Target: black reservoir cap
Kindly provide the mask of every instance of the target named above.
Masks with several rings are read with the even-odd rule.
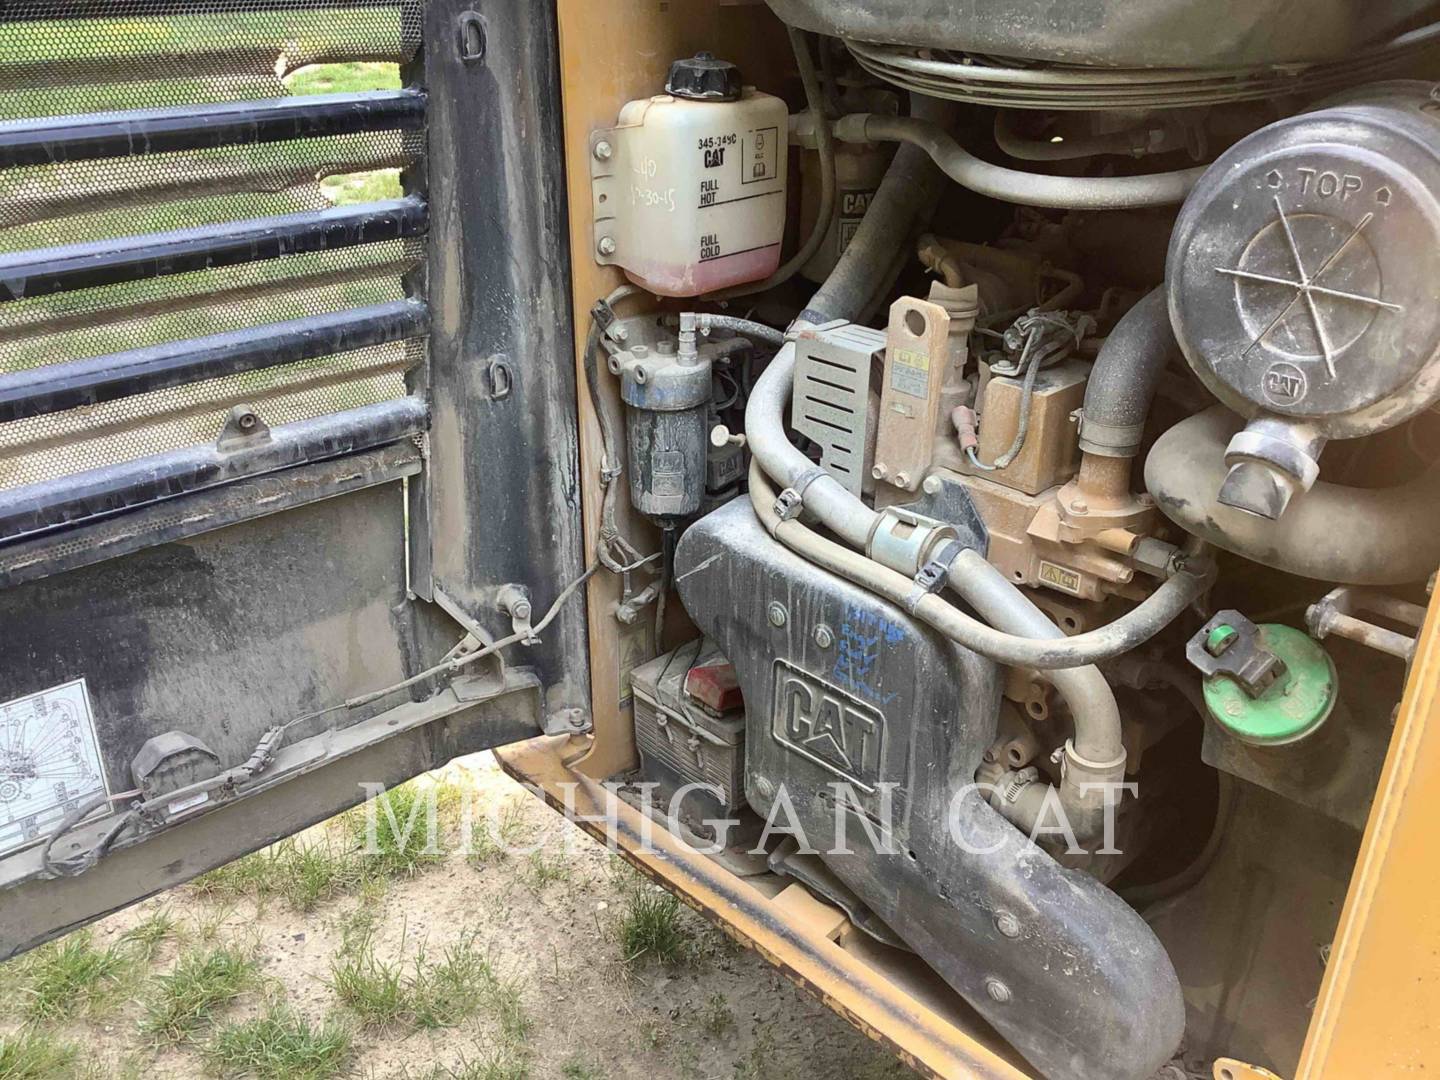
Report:
[[[670,68],[665,87],[667,94],[686,99],[721,102],[739,100],[742,90],[741,74],[736,64],[715,58],[710,52],[699,52],[694,57],[676,60]]]

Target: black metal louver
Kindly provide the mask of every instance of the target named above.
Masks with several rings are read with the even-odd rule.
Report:
[[[422,192],[394,183],[423,157],[426,99],[416,87],[292,95],[289,76],[318,64],[409,65],[420,46],[421,0],[14,0],[0,8],[0,543],[209,486],[418,435],[428,412],[410,393],[422,385],[428,320],[420,284],[429,213]],[[244,402],[271,427],[278,452],[227,457],[214,446],[232,407]],[[367,199],[338,206],[332,196],[350,176]]]

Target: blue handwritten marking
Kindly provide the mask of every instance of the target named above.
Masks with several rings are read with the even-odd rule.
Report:
[[[836,659],[832,672],[832,678],[846,688],[882,705],[889,704],[899,692],[881,692],[870,683],[883,651],[905,639],[904,628],[877,613],[848,605],[840,628]]]

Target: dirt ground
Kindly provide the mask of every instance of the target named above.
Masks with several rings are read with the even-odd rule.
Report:
[[[72,1071],[87,1077],[182,1078],[217,1072],[202,1048],[222,1025],[237,1025],[281,1001],[312,1024],[338,1020],[350,1034],[350,1047],[336,1071],[316,1075],[504,1080],[525,1078],[839,1078],[862,1080],[910,1075],[892,1056],[686,908],[677,915],[683,955],[669,964],[625,957],[621,929],[635,891],[654,888],[505,776],[489,754],[449,766],[443,783],[475,792],[476,809],[505,822],[506,837],[540,849],[538,854],[447,855],[413,873],[323,900],[306,913],[276,895],[262,899],[187,886],[106,919],[94,928],[93,945],[102,951],[163,910],[175,923],[119,1000],[70,1018],[32,1026],[80,1050]],[[336,996],[332,964],[354,939],[357,926],[365,926],[368,945],[384,963],[439,956],[456,942],[469,941],[483,951],[501,984],[513,990],[529,1024],[524,1036],[505,1035],[505,1017],[482,1005],[456,1026],[425,1030],[404,1022],[369,1024]],[[186,948],[234,943],[253,952],[262,978],[176,1044],[167,1044],[142,1031],[147,995]],[[0,967],[5,997],[24,992],[22,979]],[[5,1007],[0,1031],[15,1033],[18,1009]],[[569,856],[563,851],[566,832],[577,833]]]

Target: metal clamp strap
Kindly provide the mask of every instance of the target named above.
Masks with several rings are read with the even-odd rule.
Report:
[[[782,522],[797,518],[803,508],[803,496],[806,489],[816,480],[828,474],[822,468],[812,467],[801,474],[790,487],[785,488],[778,496],[773,509]]]
[[[955,540],[949,540],[941,546],[937,554],[924,564],[914,578],[917,585],[928,593],[934,594],[942,590],[947,582],[950,568],[965,546]]]
[[[803,508],[803,501],[801,493],[793,488],[787,488],[780,492],[774,504],[774,512],[781,521],[788,521],[798,517]]]

